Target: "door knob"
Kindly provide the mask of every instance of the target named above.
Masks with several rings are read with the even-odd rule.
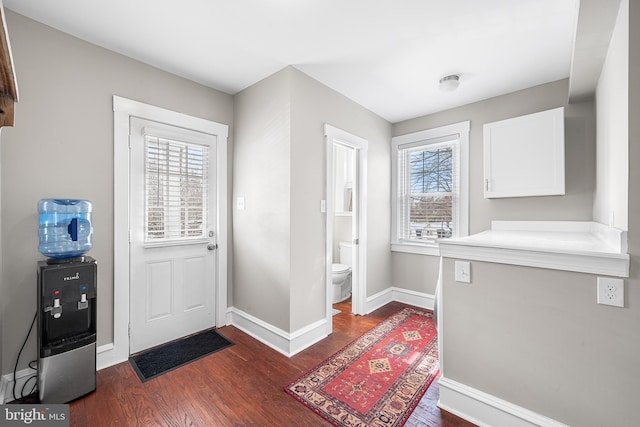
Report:
[[[213,243],[211,243],[207,245],[207,249],[211,251],[217,249],[218,245]]]

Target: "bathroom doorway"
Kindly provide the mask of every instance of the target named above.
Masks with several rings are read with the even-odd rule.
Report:
[[[326,267],[327,323],[330,334],[332,327],[332,319],[337,310],[343,313],[365,314],[366,302],[366,208],[367,141],[361,138],[329,125],[325,125],[327,168],[327,191],[326,208],[327,218]]]

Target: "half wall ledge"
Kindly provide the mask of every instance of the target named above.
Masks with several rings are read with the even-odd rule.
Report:
[[[627,232],[594,222],[578,221],[493,221],[491,229],[471,236],[440,241],[440,253],[442,257],[464,259],[497,263],[612,276],[625,278],[629,276],[630,257],[627,253]]]

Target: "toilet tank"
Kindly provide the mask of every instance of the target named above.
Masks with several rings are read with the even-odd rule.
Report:
[[[352,266],[352,252],[353,244],[346,242],[339,242],[339,260],[340,264],[349,265],[347,266]]]

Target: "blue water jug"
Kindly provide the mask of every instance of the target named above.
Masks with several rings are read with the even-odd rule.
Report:
[[[92,225],[91,221],[92,209],[91,201],[83,200],[61,199],[43,199],[38,202],[39,220],[39,252],[45,256],[60,259],[77,257],[89,251],[92,247]]]

